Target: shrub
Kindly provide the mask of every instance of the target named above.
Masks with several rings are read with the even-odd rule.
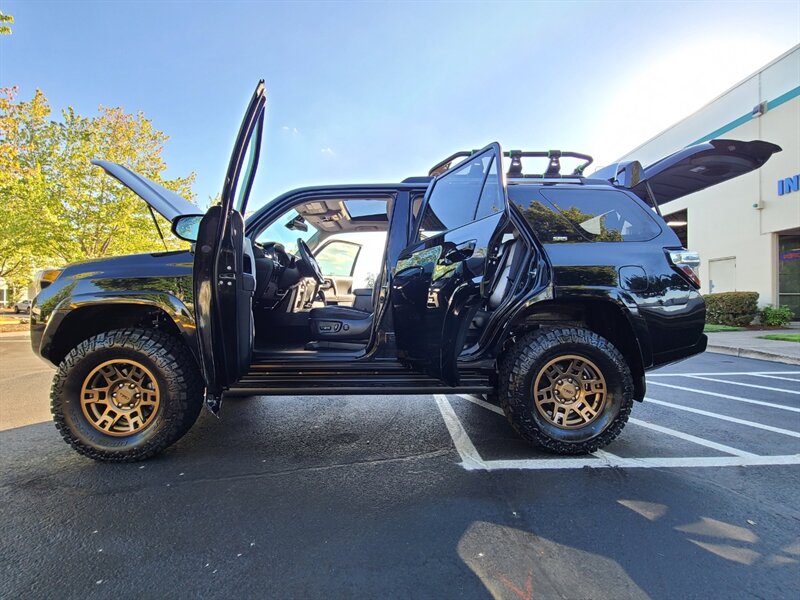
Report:
[[[793,317],[793,310],[787,306],[783,306],[775,307],[767,305],[760,311],[760,320],[762,324],[772,326],[781,326],[785,325],[791,321]]]
[[[706,322],[714,324],[736,326],[747,326],[754,320],[758,312],[757,300],[760,295],[756,292],[724,292],[704,295],[706,306]]]

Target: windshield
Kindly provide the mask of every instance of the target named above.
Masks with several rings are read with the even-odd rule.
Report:
[[[298,250],[297,242],[298,238],[303,239],[309,246],[313,250],[318,243],[319,237],[319,232],[314,226],[304,220],[302,222],[308,230],[304,231],[295,225],[292,228],[286,227],[297,222],[300,215],[294,209],[290,209],[270,225],[257,236],[256,242],[263,245],[269,243],[279,243],[283,245],[286,251],[292,254],[296,254]]]

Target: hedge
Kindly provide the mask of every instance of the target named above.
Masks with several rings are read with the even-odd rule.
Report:
[[[793,312],[791,308],[786,306],[773,307],[768,305],[763,307],[760,313],[760,320],[762,324],[772,326],[783,326],[789,323],[793,318]]]
[[[747,326],[754,320],[758,312],[758,300],[759,294],[755,292],[725,292],[704,295],[706,306],[706,322],[714,324],[734,326]]]

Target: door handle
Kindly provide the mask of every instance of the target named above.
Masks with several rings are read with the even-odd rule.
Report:
[[[476,247],[476,240],[471,240],[454,246],[445,252],[439,263],[445,265],[449,265],[466,260],[472,256]]]

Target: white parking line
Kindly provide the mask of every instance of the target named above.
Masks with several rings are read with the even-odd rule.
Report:
[[[773,375],[762,373],[749,373],[745,374],[757,377],[773,379],[779,380],[790,381],[800,383],[800,379],[788,377],[784,377]]]
[[[748,452],[673,429],[638,419],[630,416],[628,422],[646,428],[687,441],[736,456],[756,456],[756,454]],[[504,415],[502,409],[479,398],[464,394],[457,395],[462,398],[498,414]],[[594,455],[600,457],[608,454],[603,451],[599,451]]]
[[[617,467],[618,468],[674,468],[767,466],[782,465],[800,465],[800,454],[793,455],[701,457],[667,457],[631,458],[626,457],[600,458],[559,458],[508,460],[498,460],[486,461],[483,468],[489,471],[510,469],[525,470],[549,470]],[[471,470],[477,468],[464,465],[464,469]]]
[[[800,371],[760,371],[756,372],[709,372],[687,373],[648,373],[647,377],[683,377],[687,375],[717,376],[736,375],[787,375],[800,375]]]
[[[467,400],[479,406],[503,416],[505,415],[504,411],[499,407],[495,405],[489,403],[477,397],[464,394],[457,394],[461,398]]]
[[[445,395],[441,394],[435,394],[434,398],[441,413],[454,444],[462,460],[462,465],[466,470],[485,469],[485,464],[462,425]]]
[[[697,379],[699,380],[715,382],[726,384],[753,388],[763,390],[781,392],[791,394],[800,395],[800,391],[781,388],[776,388],[760,385],[726,380],[703,376],[697,375],[686,375],[687,378]]]
[[[656,431],[668,435],[675,437],[706,447],[733,455],[742,457],[747,456],[757,456],[756,454],[748,452],[702,438],[676,430],[635,418],[629,416],[629,423]]]
[[[800,465],[800,454],[763,456],[750,453],[637,419],[629,419],[633,423],[728,453],[734,456],[716,457],[621,457],[602,450],[593,453],[592,457],[562,457],[531,459],[485,460],[481,457],[445,395],[438,394],[434,397],[456,448],[462,460],[461,466],[467,470],[549,470],[617,467],[622,468],[684,468],[737,466]],[[695,409],[689,411],[750,425],[799,437],[800,434],[728,417],[723,417]],[[502,410],[476,397],[462,394],[458,396],[495,413],[502,414]],[[684,409],[689,408],[649,399],[653,403]]]
[[[671,408],[714,418],[721,420],[743,425],[785,435],[796,438],[800,438],[800,433],[789,430],[736,418],[686,406],[658,400],[646,396],[645,401],[651,403]]]
[[[791,412],[800,413],[800,408],[788,406],[751,399],[715,392],[658,382],[650,381],[649,384],[679,390],[722,398],[750,404],[752,404]]]

